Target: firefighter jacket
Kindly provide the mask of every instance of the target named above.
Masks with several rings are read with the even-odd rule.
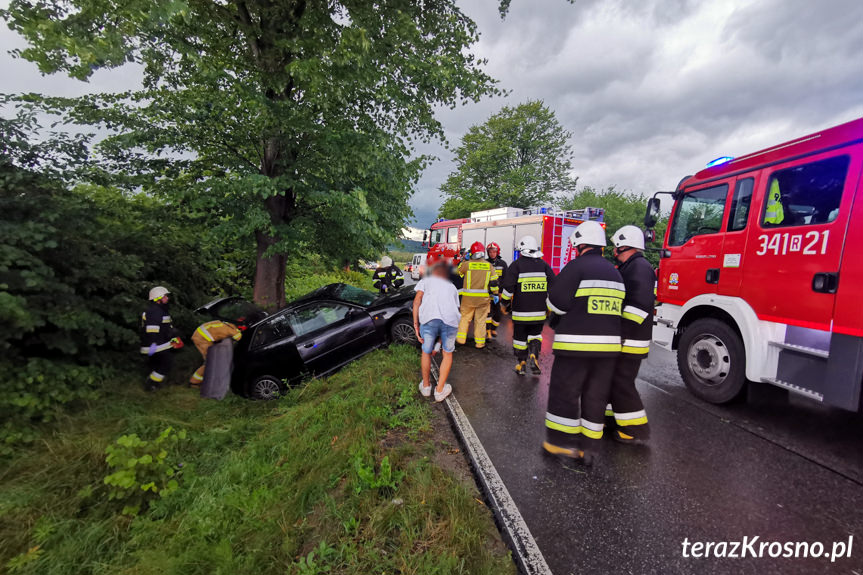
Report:
[[[513,322],[543,322],[546,318],[546,302],[549,288],[555,276],[554,272],[547,262],[540,258],[520,257],[507,269],[501,284],[501,299],[505,301],[512,301],[511,313]]]
[[[622,353],[635,355],[642,359],[647,356],[652,335],[653,324],[655,273],[652,266],[644,257],[642,253],[636,253],[619,266],[618,270],[623,278],[626,293],[623,304],[621,333],[622,337]]]
[[[213,320],[200,325],[196,330],[195,335],[211,343],[215,343],[230,337],[237,341],[241,340],[242,332],[236,327],[230,323],[217,320]]]
[[[505,260],[498,255],[494,260],[488,259],[495,271],[495,276],[499,283],[499,285],[508,267]]]
[[[393,288],[397,288],[402,286],[404,282],[403,272],[396,265],[392,265],[386,268],[378,267],[373,274],[374,286],[377,289],[381,291],[386,291]]]
[[[151,345],[156,344],[156,353],[164,352],[171,349],[171,340],[178,335],[172,324],[172,319],[169,313],[168,304],[158,303],[151,300],[141,317],[142,342],[141,353],[148,354]]]
[[[556,278],[550,290],[547,303],[550,311],[559,316],[555,329],[553,348],[555,355],[593,357],[607,357],[617,355],[621,350],[621,318],[625,289],[621,275],[611,262],[604,258],[600,250],[594,249],[581,255],[568,263]]]
[[[463,278],[463,286],[459,294],[464,297],[477,297],[488,298],[490,294],[497,294],[499,290],[494,268],[486,259],[480,260],[475,259],[463,261],[457,269],[459,276]]]

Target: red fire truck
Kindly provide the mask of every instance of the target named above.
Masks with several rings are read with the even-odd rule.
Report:
[[[863,246],[863,187],[860,180],[863,161],[863,118],[738,158],[719,158],[695,175],[683,179],[672,194],[674,203],[665,237],[658,276],[654,344],[676,351],[680,374],[691,392],[709,402],[724,403],[740,395],[747,380],[779,386],[829,405],[860,411],[863,379],[863,258],[858,252]],[[649,201],[645,224],[650,229],[661,213],[657,195]]]
[[[574,255],[568,239],[575,227],[587,219],[598,221],[604,226],[604,210],[597,208],[588,208],[562,211],[551,208],[538,208],[524,209],[506,207],[473,212],[470,218],[454,220],[440,220],[431,226],[430,246],[443,242],[447,248],[469,248],[475,241],[487,245],[493,241],[501,247],[500,255],[509,265],[518,257],[517,246],[519,239],[526,235],[532,235],[538,240],[544,258],[557,274]]]

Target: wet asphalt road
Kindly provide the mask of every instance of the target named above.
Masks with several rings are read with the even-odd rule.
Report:
[[[546,327],[542,377],[515,375],[509,321],[504,321],[498,339],[485,350],[459,347],[451,379],[457,398],[521,512],[554,574],[597,573],[759,573],[846,573],[863,575],[863,416],[830,409],[774,388],[754,387],[747,402],[723,407],[708,405],[689,395],[680,379],[672,353],[654,349],[640,371],[638,383],[654,434],[648,447],[620,445],[607,438],[603,442],[600,461],[591,469],[547,457],[541,450],[550,369],[552,332]],[[828,558],[764,558],[711,559],[683,558],[682,541],[737,541],[758,536],[760,542],[822,542],[830,552],[834,541],[846,541],[854,535],[851,557],[830,562]]]

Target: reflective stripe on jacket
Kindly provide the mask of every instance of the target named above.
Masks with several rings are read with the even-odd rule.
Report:
[[[539,258],[520,257],[509,267],[501,283],[501,297],[504,301],[512,300],[512,320],[522,322],[543,322],[546,318],[546,302],[548,291],[555,277],[554,272],[547,262]]]
[[[462,262],[458,268],[459,275],[464,278],[463,288],[459,291],[462,296],[473,297],[483,297],[488,298],[490,294],[498,294],[498,285],[493,266],[486,260],[471,260]]]
[[[560,316],[555,332],[553,347],[554,354],[584,356],[606,356],[619,353],[622,349],[621,322],[624,298],[626,294],[624,280],[612,263],[604,258],[600,250],[593,249],[570,261],[556,278],[549,292],[547,303],[549,310]]]
[[[647,356],[652,335],[655,298],[654,294],[655,274],[652,266],[642,253],[635,253],[625,262],[620,265],[618,269],[624,281],[626,293],[623,303],[621,329],[623,352],[643,358]]]

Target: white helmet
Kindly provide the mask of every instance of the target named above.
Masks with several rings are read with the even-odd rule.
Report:
[[[166,295],[170,293],[168,289],[164,287],[160,286],[156,286],[151,289],[148,296],[150,301],[155,301],[160,299]]]
[[[570,237],[570,243],[575,247],[582,245],[587,245],[603,247],[607,245],[607,241],[603,227],[597,221],[585,221],[577,226]]]
[[[518,249],[523,256],[534,258],[540,258],[544,255],[540,250],[536,238],[530,235],[527,235],[522,237],[518,245]]]
[[[380,265],[382,267],[388,267],[393,265],[393,263],[392,259],[388,256],[384,256],[381,258]]]
[[[614,246],[618,248],[625,247],[629,247],[641,250],[645,249],[644,233],[641,229],[634,225],[627,225],[622,227],[613,234],[612,239]]]

